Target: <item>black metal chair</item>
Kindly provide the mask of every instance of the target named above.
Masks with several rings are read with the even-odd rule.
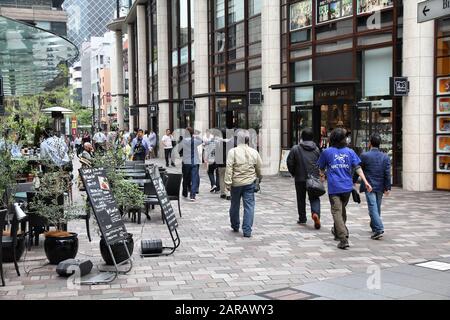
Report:
[[[145,199],[144,197],[145,211],[148,219],[152,219],[151,218],[149,214],[149,210],[150,206],[154,209],[156,205],[159,205],[159,201],[153,183],[145,183],[144,186],[144,191]],[[140,223],[140,217],[138,217],[138,223]],[[163,218],[163,214],[161,213],[161,214]]]
[[[182,181],[182,174],[170,174],[169,173],[165,174],[166,177],[165,186],[167,193],[169,201],[177,201],[178,203],[179,214],[181,218],[182,216],[180,202],[180,192]]]
[[[2,209],[0,212],[0,229],[2,233],[0,239],[0,271],[2,283],[2,286],[6,286],[5,285],[3,270],[3,249],[7,248],[11,250],[12,254],[12,259],[18,276],[20,276],[20,273],[16,258],[17,254],[16,250],[17,250],[18,231],[19,227],[19,221],[17,218],[17,213],[14,214],[11,224],[10,232],[10,236],[4,236],[3,232],[5,228],[7,209]],[[24,236],[23,232],[21,236]]]

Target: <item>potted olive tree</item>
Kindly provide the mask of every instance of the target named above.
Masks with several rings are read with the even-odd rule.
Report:
[[[68,183],[69,181],[68,174],[61,169],[57,168],[46,173],[41,176],[39,186],[36,192],[33,200],[29,205],[31,211],[36,215],[42,219],[44,224],[50,228],[45,234],[44,249],[50,264],[56,264],[67,259],[76,257],[78,250],[78,234],[67,231],[67,225],[69,221],[74,219],[80,215],[83,207],[81,206],[68,205],[64,204],[64,191],[68,189]]]

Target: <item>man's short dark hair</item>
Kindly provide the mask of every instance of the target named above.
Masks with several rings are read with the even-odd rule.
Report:
[[[381,136],[379,134],[375,133],[373,134],[372,134],[370,138],[370,142],[371,146],[375,148],[379,148],[381,144]]]
[[[137,132],[139,133],[140,132],[144,133],[144,130],[142,129],[138,129]]]
[[[314,133],[312,129],[310,128],[306,128],[302,130],[301,137],[303,141],[312,141],[314,138]]]
[[[346,130],[342,128],[337,128],[333,130],[330,135],[330,145],[333,147],[339,148],[339,149],[343,148],[347,146],[346,134]]]

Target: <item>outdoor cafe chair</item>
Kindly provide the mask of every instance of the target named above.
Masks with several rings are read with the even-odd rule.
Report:
[[[24,233],[18,234],[19,224],[19,220],[17,216],[18,214],[16,210],[12,221],[9,235],[4,235],[5,224],[6,222],[6,217],[8,210],[3,208],[0,212],[0,229],[2,233],[0,239],[0,273],[2,282],[2,286],[6,286],[5,285],[3,270],[3,250],[7,249],[11,250],[12,255],[12,259],[16,270],[17,275],[20,276],[20,273],[17,261],[17,245],[18,237],[24,237]]]
[[[182,180],[182,174],[174,174],[168,173],[164,175],[166,176],[165,186],[167,193],[169,201],[177,201],[178,203],[179,214],[181,218],[182,216],[180,202],[180,192]]]

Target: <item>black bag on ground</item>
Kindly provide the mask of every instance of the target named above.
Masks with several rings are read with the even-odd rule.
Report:
[[[352,193],[352,197],[354,202],[359,204],[361,203],[361,199],[360,195],[357,190],[353,188]]]
[[[300,146],[296,146],[299,148],[299,153],[300,153],[305,171],[306,181],[306,189],[308,193],[314,196],[319,197],[323,196],[326,192],[325,188],[321,180],[317,177],[312,174],[308,173],[307,166],[302,150]]]

